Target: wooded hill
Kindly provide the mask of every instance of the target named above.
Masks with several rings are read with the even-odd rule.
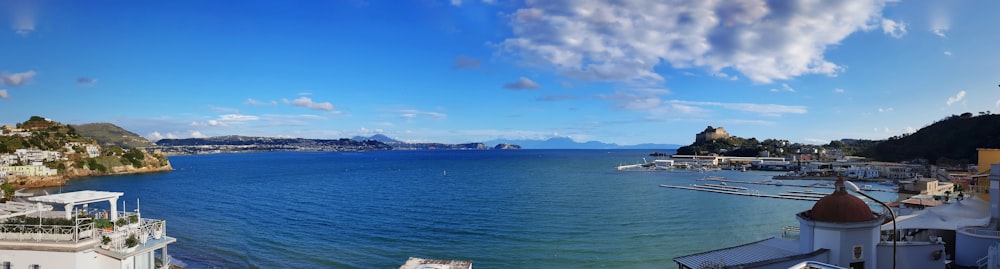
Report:
[[[860,155],[882,161],[908,161],[918,159],[926,159],[929,163],[942,165],[974,163],[978,161],[977,148],[1000,148],[1000,115],[991,114],[987,112],[981,112],[978,116],[968,113],[953,115],[922,128],[915,133],[892,137],[878,143],[864,151]]]

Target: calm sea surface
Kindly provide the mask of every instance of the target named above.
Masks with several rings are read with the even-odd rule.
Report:
[[[295,152],[179,156],[169,158],[176,171],[154,174],[90,178],[72,181],[65,187],[45,189],[50,192],[92,189],[125,192],[126,207],[132,210],[138,197],[145,217],[167,220],[167,234],[179,240],[169,248],[169,255],[188,268],[396,268],[410,257],[473,260],[475,268],[675,268],[674,257],[777,236],[784,225],[798,225],[793,214],[811,207],[813,202],[758,198],[661,188],[659,184],[689,185],[708,175],[748,181],[762,181],[777,173],[724,171],[704,173],[658,172],[615,172],[614,166],[641,162],[651,150],[520,150],[516,151],[395,151],[352,153],[324,152],[309,153]],[[748,184],[749,188],[771,194],[794,188]],[[895,194],[874,193],[883,200],[895,200]]]

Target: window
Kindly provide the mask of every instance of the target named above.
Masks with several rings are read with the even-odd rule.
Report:
[[[6,261],[2,263],[2,269],[11,269],[12,267],[12,266],[11,262],[7,261]]]

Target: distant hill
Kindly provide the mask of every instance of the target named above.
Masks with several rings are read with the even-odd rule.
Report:
[[[103,147],[118,146],[124,148],[135,148],[153,146],[152,142],[132,132],[110,123],[88,123],[90,124],[72,125],[77,133],[85,137],[93,138]]]
[[[669,144],[655,144],[649,143],[634,145],[630,145],[624,146],[612,143],[606,143],[597,141],[577,142],[567,137],[555,137],[544,140],[513,140],[501,139],[484,142],[486,144],[514,144],[519,145],[524,149],[676,149],[681,145]]]
[[[878,143],[874,146],[863,152],[863,156],[885,161],[907,161],[917,159],[926,159],[929,163],[938,164],[975,163],[978,157],[976,148],[1000,148],[1000,115],[982,113],[978,116],[973,116],[971,112],[960,115],[953,115],[923,128],[912,134],[894,137]]]
[[[377,134],[370,137],[356,136],[351,139],[360,141],[367,140],[374,140],[379,141],[385,143],[402,143],[402,141],[396,140],[384,135],[380,134]]]

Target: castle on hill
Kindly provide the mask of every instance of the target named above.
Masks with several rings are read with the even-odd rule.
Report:
[[[700,143],[704,142],[711,141],[728,138],[731,136],[723,127],[714,128],[713,126],[708,126],[705,130],[697,134],[696,135],[696,143]]]

